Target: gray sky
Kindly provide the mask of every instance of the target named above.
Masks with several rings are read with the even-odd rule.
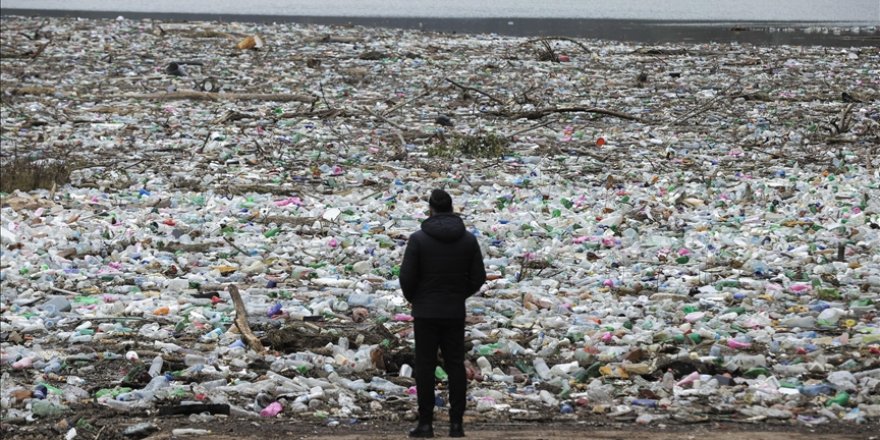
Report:
[[[492,1],[460,0],[226,0],[0,0],[0,7],[7,8],[195,13],[336,16],[443,17],[526,17],[650,19],[665,20],[761,20],[784,21],[836,21],[880,23],[880,0],[730,0],[724,1],[702,0],[514,0]]]

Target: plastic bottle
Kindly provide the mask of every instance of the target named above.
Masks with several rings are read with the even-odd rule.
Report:
[[[849,404],[850,394],[844,391],[841,391],[832,398],[826,401],[826,406],[830,406],[836,404],[842,406],[846,406]]]
[[[171,385],[168,379],[165,375],[159,375],[151,379],[151,381],[141,390],[150,398],[158,391]]]
[[[386,393],[390,393],[399,394],[405,393],[406,389],[405,387],[397,385],[385,379],[378,377],[373,377],[370,383],[369,382],[369,387],[373,389],[378,391],[382,391]],[[353,386],[352,389],[358,389]]]
[[[47,396],[48,391],[46,386],[41,384],[36,387],[32,393],[32,396],[36,399],[37,399],[41,400],[46,398]]]
[[[413,370],[411,366],[407,364],[403,364],[400,369],[399,376],[402,377],[412,377]]]
[[[189,353],[184,356],[184,364],[189,367],[206,364],[207,359],[203,356],[197,354]]]
[[[827,308],[820,313],[817,318],[817,322],[820,324],[830,326],[835,326],[840,319],[842,317],[846,315],[846,311],[836,308]]]
[[[790,316],[785,318],[780,321],[780,326],[790,328],[795,328],[810,329],[816,327],[816,318],[812,316]]]
[[[31,405],[31,410],[33,415],[43,417],[52,417],[62,415],[70,411],[70,410],[67,406],[55,403],[48,400],[36,400]]]
[[[151,377],[155,377],[160,374],[163,366],[164,361],[161,355],[158,355],[153,358],[148,373]]]
[[[838,390],[845,391],[854,390],[858,381],[853,374],[848,371],[836,371],[829,374],[825,379]]]
[[[752,367],[747,370],[743,373],[743,377],[750,378],[756,378],[762,376],[766,377],[771,375],[768,369],[764,367]]]
[[[48,373],[57,373],[61,370],[62,366],[60,359],[54,357],[51,361],[46,364],[43,368],[43,372]]]
[[[660,383],[662,388],[666,390],[671,391],[675,385],[674,374],[670,371],[666,371],[663,376]]]
[[[550,369],[542,357],[538,357],[533,360],[533,365],[537,374],[542,380],[546,380],[550,379],[551,375],[550,373]]]
[[[444,381],[448,379],[448,375],[447,374],[442,367],[438,365],[435,369],[435,378],[439,380]]]
[[[481,356],[476,361],[477,365],[480,369],[482,374],[485,376],[492,375],[492,368],[490,363],[487,358]]]
[[[834,388],[828,384],[824,383],[809,385],[802,386],[797,389],[802,394],[806,396],[813,397],[823,394],[830,395],[834,393]]]
[[[558,401],[548,390],[542,390],[539,392],[539,396],[544,403],[548,406],[554,407],[558,405]]]
[[[630,403],[634,406],[640,406],[650,408],[656,408],[658,405],[658,401],[654,399],[635,399]]]
[[[724,366],[730,371],[745,370],[757,367],[766,367],[766,357],[763,355],[750,355],[739,353],[727,359]]]
[[[482,356],[491,355],[500,350],[500,344],[496,342],[496,343],[487,344],[479,346],[477,350],[478,354]]]

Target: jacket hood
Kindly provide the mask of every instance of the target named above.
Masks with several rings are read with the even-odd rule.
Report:
[[[445,242],[453,242],[459,239],[466,231],[465,225],[460,217],[452,213],[443,213],[433,215],[421,223],[421,230],[433,238]]]

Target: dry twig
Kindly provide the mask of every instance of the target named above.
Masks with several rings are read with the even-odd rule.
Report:
[[[246,309],[237,287],[233,284],[228,286],[228,290],[233,301],[236,313],[234,323],[241,333],[243,341],[254,350],[260,353],[264,352],[265,348],[249,327]]]
[[[587,53],[591,53],[591,50],[587,46],[580,42],[575,39],[561,36],[548,36],[530,40],[529,40],[521,44],[524,45],[533,44],[537,42],[545,42],[555,40],[562,41],[566,41],[574,44],[578,46]]]
[[[32,61],[39,57],[52,42],[52,39],[49,39],[49,40],[38,48],[37,49],[30,57]]]
[[[642,122],[646,122],[638,117],[617,111],[594,107],[572,106],[570,107],[550,107],[528,111],[514,112],[506,110],[500,111],[490,111],[484,112],[487,114],[515,119],[528,119],[532,120],[542,118],[551,114],[570,113],[593,113],[616,117],[622,119]]]

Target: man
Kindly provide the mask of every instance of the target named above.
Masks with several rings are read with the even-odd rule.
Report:
[[[452,197],[444,190],[433,190],[429,199],[430,217],[421,224],[421,229],[410,236],[400,270],[400,283],[404,296],[411,304],[415,335],[415,369],[418,404],[418,426],[409,433],[410,437],[433,438],[433,412],[435,401],[434,389],[438,347],[442,353],[448,378],[450,413],[450,437],[464,437],[463,419],[466,403],[466,374],[464,364],[464,336],[465,300],[477,292],[485,282],[486,276],[481,250],[475,236],[467,231],[461,218],[453,212]]]

